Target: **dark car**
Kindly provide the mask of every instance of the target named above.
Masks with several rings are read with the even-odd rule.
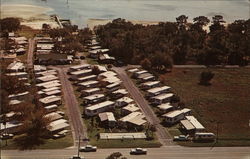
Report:
[[[80,56],[80,59],[85,59],[85,57],[84,56]]]

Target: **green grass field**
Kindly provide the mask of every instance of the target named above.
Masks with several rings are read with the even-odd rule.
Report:
[[[164,84],[171,86],[174,92],[181,97],[181,101],[185,103],[185,106],[192,109],[192,114],[205,126],[207,131],[212,132],[216,134],[217,122],[218,122],[219,142],[216,146],[229,146],[246,145],[250,145],[250,122],[250,69],[246,68],[228,69],[212,68],[210,69],[215,75],[212,81],[212,85],[208,86],[198,85],[199,81],[200,73],[209,69],[173,69],[173,71],[164,75],[161,75],[164,80]]]
[[[60,149],[69,147],[73,146],[73,140],[71,132],[69,132],[66,136],[58,139],[44,139],[43,141],[44,143],[40,145],[32,147],[32,149]],[[6,140],[2,140],[1,143],[1,149],[20,149],[20,148],[14,140],[16,138],[21,136],[16,136],[15,138],[7,140],[7,147],[6,144]]]

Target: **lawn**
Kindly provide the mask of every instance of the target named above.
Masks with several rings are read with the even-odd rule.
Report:
[[[22,25],[20,30],[17,31],[17,34],[19,34],[19,36],[23,36],[29,39],[30,38],[36,37],[35,36],[35,35],[40,33],[41,31],[40,30],[36,30],[31,28],[27,26]]]
[[[104,140],[98,139],[98,134],[104,132],[109,133],[110,131],[109,129],[105,129],[98,126],[98,123],[95,118],[95,120],[93,120],[93,124],[91,124],[92,120],[90,119],[84,119],[85,125],[87,126],[88,134],[88,135],[90,139],[90,144],[95,145],[101,148],[123,148],[142,147],[160,147],[161,145],[157,139],[156,135],[154,133],[154,139],[152,140],[137,139],[133,140],[126,139],[120,140]],[[111,131],[115,132],[119,131],[120,132],[127,132],[127,130],[122,130],[114,129]],[[95,126],[92,126],[93,125]]]
[[[171,86],[174,92],[181,97],[181,101],[184,102],[186,107],[191,108],[193,114],[206,128],[206,130],[217,134],[217,122],[218,124],[219,144],[218,142],[217,146],[225,146],[246,145],[250,145],[250,124],[249,126],[250,118],[250,69],[246,68],[227,69],[215,68],[209,68],[215,75],[211,82],[212,84],[208,86],[199,85],[199,77],[201,72],[209,69],[173,69],[173,72],[162,75],[161,79],[164,79],[164,84]]]
[[[66,136],[58,139],[44,139],[43,141],[44,143],[38,146],[34,146],[33,149],[60,149],[69,147],[73,146],[73,140],[71,132],[69,132]],[[6,144],[6,140],[1,141],[1,149],[19,149],[20,147],[14,141],[14,139],[19,137],[21,136],[15,136],[15,138],[7,140],[7,147]]]

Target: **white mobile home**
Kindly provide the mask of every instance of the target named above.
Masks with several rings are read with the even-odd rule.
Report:
[[[81,93],[82,96],[89,96],[90,95],[99,93],[101,90],[100,88],[90,88],[88,89],[82,90]]]
[[[63,119],[58,119],[60,120],[56,120],[50,123],[47,129],[51,132],[57,132],[62,130],[70,126],[69,125],[67,122],[67,120]]]
[[[137,112],[140,111],[140,108],[138,107],[134,104],[128,104],[128,105],[122,108],[122,113],[125,114],[129,114],[133,112]]]
[[[45,66],[41,65],[34,65],[34,72],[40,72],[48,70],[47,69]]]
[[[163,103],[165,104],[158,105],[157,108],[158,108],[164,113],[166,113],[172,110],[173,110],[173,106],[171,105],[169,104],[171,103]]]
[[[126,89],[119,89],[111,93],[111,96],[114,98],[120,98],[128,94],[128,93]]]
[[[49,112],[53,112],[57,110],[58,106],[54,104],[52,105],[51,105],[44,107],[47,113],[48,112],[49,114]]]
[[[46,96],[50,96],[53,95],[60,96],[61,94],[61,90],[51,90],[53,91],[44,92],[45,97]]]
[[[185,116],[181,110],[176,110],[171,112],[170,112],[163,115],[161,116],[163,116],[166,123],[169,124],[173,124],[178,122],[183,119],[184,119]]]
[[[19,129],[22,125],[23,124],[17,121],[9,121],[8,123],[7,121],[5,125],[2,124],[4,123],[0,123],[0,133],[4,133],[2,132],[6,133],[11,134],[19,133],[20,129]]]
[[[138,72],[140,70],[137,68],[134,68],[126,70],[131,73]]]
[[[81,77],[86,76],[88,76],[92,74],[92,69],[85,69],[87,70],[82,70],[71,72],[71,76],[72,74],[71,78],[75,80],[76,80]]]
[[[112,108],[114,108],[115,103],[112,101],[107,101],[100,103],[90,106],[85,109],[85,114],[88,116],[93,116],[106,111]]]
[[[149,77],[154,76],[150,73],[146,73],[139,75],[137,78],[137,79],[142,80],[147,77]]]
[[[100,73],[98,76],[99,79],[106,78],[108,78],[113,77],[118,75],[114,72],[112,71],[105,71],[107,72]]]
[[[169,102],[171,101],[171,98],[175,95],[172,93],[166,93],[162,94],[155,96],[150,99],[151,104],[156,105],[157,105]]]
[[[69,68],[69,72],[73,72],[86,69],[90,69],[90,65],[88,64],[81,64],[83,65],[79,65],[73,66]]]
[[[120,83],[122,82],[118,82],[110,84],[105,87],[106,88],[108,92],[112,92],[119,89],[120,87]]]
[[[40,91],[47,92],[48,92],[56,90],[60,90],[60,87],[52,87],[47,89],[43,89]]]
[[[87,88],[91,88],[95,87],[100,83],[97,81],[88,81],[84,82],[78,83],[79,88],[82,89]]]
[[[35,75],[37,77],[49,75],[57,75],[57,71],[55,70],[46,70],[48,71],[36,72]]]
[[[118,107],[122,107],[127,105],[133,102],[134,100],[128,97],[123,97],[117,100],[116,101],[116,106]]]
[[[56,76],[54,75],[47,75],[45,76],[44,76],[36,78],[36,79],[38,83],[51,81],[60,79]]]
[[[88,75],[90,76],[81,77],[76,79],[78,83],[81,82],[83,82],[91,80],[96,80],[97,76],[95,75]]]
[[[148,73],[148,71],[144,70],[141,71],[135,72],[134,71],[133,75],[135,78],[139,78],[137,77],[140,76],[140,75]]]
[[[10,76],[15,76],[19,78],[27,78],[28,75],[27,72],[16,72],[14,73],[8,73],[5,75]]]
[[[25,71],[25,67],[23,63],[15,61],[14,62],[8,65],[7,70],[9,72],[24,72]]]
[[[132,113],[131,113],[124,117],[120,119],[119,120],[128,124],[129,127],[135,127],[133,126],[139,127],[143,126],[143,125],[148,122],[145,120],[145,116],[140,112],[134,112]]]
[[[92,94],[94,95],[87,96],[82,99],[84,99],[86,104],[91,104],[101,102],[105,100],[106,98],[104,94]]]
[[[25,96],[26,98],[29,93],[27,90],[26,92],[24,92],[16,94],[12,94],[7,97],[11,100],[17,99],[15,100],[21,100],[25,98]]]
[[[149,97],[156,96],[160,94],[169,92],[170,88],[169,86],[164,86],[160,87],[157,87],[147,90],[147,96]]]
[[[121,81],[118,77],[114,76],[113,77],[105,78],[101,80],[105,82],[108,84],[117,83],[121,83]]]
[[[114,127],[116,123],[116,120],[113,113],[111,112],[102,112],[104,113],[99,113],[98,115],[100,119],[100,121],[103,123],[101,124],[109,127]]]
[[[160,81],[151,81],[143,83],[142,83],[140,87],[141,87],[141,89],[145,90],[157,87],[161,86],[160,85]]]
[[[186,116],[185,118],[189,121],[190,121],[191,124],[195,127],[196,131],[201,131],[205,130],[205,127],[193,116]]]
[[[44,105],[42,106],[47,106],[55,104],[58,105],[62,104],[61,103],[61,97],[56,96],[52,95],[53,96],[49,96],[44,98],[39,99],[39,101]]]

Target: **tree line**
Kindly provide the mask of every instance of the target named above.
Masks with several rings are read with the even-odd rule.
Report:
[[[118,59],[120,59],[127,63],[136,64],[140,64],[146,67],[158,70],[169,68],[174,64],[192,64],[215,65],[239,65],[243,66],[248,64],[250,60],[250,19],[246,20],[236,20],[226,26],[224,24],[225,22],[222,15],[215,15],[211,20],[204,16],[195,17],[192,23],[188,22],[188,16],[182,15],[176,18],[176,22],[161,22],[157,25],[151,25],[145,26],[138,24],[133,24],[130,22],[120,18],[116,19],[105,25],[95,27],[95,32],[98,36],[103,47],[110,49],[110,54]],[[205,28],[205,27],[209,28],[209,33]]]
[[[20,149],[32,149],[39,145],[44,143],[44,139],[50,135],[48,130],[51,119],[45,116],[46,112],[43,106],[40,104],[39,99],[35,85],[34,79],[34,75],[30,73],[30,79],[33,81],[30,86],[25,85],[24,81],[20,80],[15,76],[10,76],[6,75],[7,71],[8,62],[1,60],[1,76],[0,74],[1,87],[0,94],[1,108],[0,110],[1,122],[5,128],[7,122],[12,121],[17,121],[23,124],[18,131],[18,136],[14,138],[14,142],[18,147]],[[27,91],[30,93],[21,103],[13,105],[10,104],[10,100],[9,95],[21,93]],[[10,112],[13,112],[15,115],[9,118],[5,115]],[[6,143],[7,145],[7,140]]]

